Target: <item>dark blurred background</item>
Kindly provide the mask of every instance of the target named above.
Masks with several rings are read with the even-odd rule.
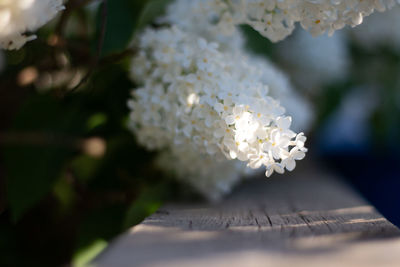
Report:
[[[189,188],[177,183],[156,170],[151,166],[152,154],[139,147],[126,127],[128,112],[126,102],[134,85],[129,78],[129,56],[135,53],[129,45],[134,35],[161,13],[168,1],[155,0],[139,1],[129,0],[97,1],[70,0],[64,13],[39,31],[37,40],[29,43],[17,51],[0,51],[0,251],[0,266],[83,266],[104,248],[113,237],[139,222],[158,208],[164,201],[179,200],[192,201],[200,198]],[[314,123],[308,133],[310,152],[307,159],[330,166],[333,171],[343,176],[384,215],[395,224],[400,225],[399,163],[400,109],[400,42],[382,37],[373,45],[365,46],[362,39],[378,33],[354,29],[343,30],[342,36],[312,38],[300,30],[281,43],[273,44],[248,27],[243,27],[249,49],[260,56],[267,56],[291,77],[292,82],[302,95],[306,96],[313,107]],[[394,36],[400,27],[398,23],[387,36]],[[400,11],[396,8],[394,17],[400,17]],[[395,23],[388,18],[387,25]],[[290,50],[290,57],[284,56]]]

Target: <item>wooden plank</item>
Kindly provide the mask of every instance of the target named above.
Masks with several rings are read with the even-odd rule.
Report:
[[[400,231],[383,217],[346,185],[338,179],[312,166],[304,166],[301,170],[285,176],[275,176],[269,179],[256,179],[243,185],[222,203],[216,205],[196,204],[175,204],[167,205],[115,241],[94,263],[98,266],[111,266],[115,267],[134,266],[292,266],[400,266]]]

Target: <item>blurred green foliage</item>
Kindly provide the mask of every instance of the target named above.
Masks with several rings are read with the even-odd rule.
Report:
[[[30,98],[21,106],[19,114],[15,117],[13,125],[8,129],[15,135],[22,134],[17,143],[6,145],[3,150],[4,160],[7,167],[8,174],[7,178],[7,193],[8,201],[14,222],[20,218],[24,212],[38,202],[45,194],[49,192],[55,181],[58,177],[66,159],[72,155],[74,147],[70,140],[69,136],[78,136],[83,133],[83,123],[85,120],[85,113],[74,103],[60,103],[45,95],[38,95]],[[76,120],[77,117],[83,118],[83,120]],[[28,143],[23,143],[25,138]]]
[[[107,16],[105,20],[105,28],[106,28],[102,50],[102,56],[120,51],[126,48],[132,37],[135,26],[140,16],[140,12],[145,4],[145,1],[111,0],[113,1],[107,1],[106,9],[100,6],[97,13],[97,28],[96,37],[97,41],[103,30],[102,25],[104,18],[104,12],[106,12]]]
[[[67,7],[73,7],[66,18],[57,18],[52,26],[40,31],[38,40],[30,43],[20,50],[6,53],[8,67],[0,76],[0,99],[1,113],[4,119],[0,125],[1,160],[0,165],[0,266],[58,266],[72,263],[77,266],[84,266],[108,245],[109,240],[155,211],[165,199],[172,199],[174,192],[175,184],[152,167],[152,154],[139,147],[126,127],[128,112],[126,102],[134,85],[128,78],[130,46],[133,34],[159,14],[167,1],[140,1],[112,0],[89,3],[88,7],[76,5],[81,1],[70,0]],[[80,77],[86,79],[76,88],[67,85],[73,77],[66,76],[66,82],[57,83],[56,75],[77,70],[84,70]],[[35,68],[36,82],[21,84],[20,79],[25,70]],[[51,41],[59,29],[60,20],[67,20],[55,44]],[[49,76],[47,83],[44,87],[40,81]],[[92,24],[96,25],[96,29],[89,30]],[[97,54],[100,46],[101,54]]]

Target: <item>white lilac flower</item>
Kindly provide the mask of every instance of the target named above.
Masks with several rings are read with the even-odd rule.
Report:
[[[134,57],[132,64],[132,78],[142,86],[133,92],[133,97],[128,103],[131,110],[130,119],[130,127],[137,137],[138,142],[150,149],[161,149],[172,150],[177,146],[195,145],[196,152],[203,155],[211,155],[216,159],[237,159],[246,163],[250,167],[257,168],[263,166],[267,168],[266,176],[272,175],[273,170],[282,173],[285,169],[293,169],[293,163],[288,158],[295,160],[302,158],[289,152],[294,149],[303,152],[307,152],[301,137],[290,129],[291,117],[284,115],[285,109],[274,99],[268,95],[269,83],[274,84],[274,75],[269,82],[263,78],[264,71],[259,68],[239,50],[226,52],[220,51],[218,44],[210,42],[179,30],[177,27],[154,30],[148,29],[142,34],[138,44],[139,53]]]
[[[206,18],[214,24],[213,30],[218,31],[224,34],[228,34],[233,31],[233,25],[244,24],[248,24],[275,43],[276,42],[282,40],[292,33],[298,21],[303,28],[315,35],[319,35],[325,32],[331,34],[336,30],[340,29],[347,25],[354,26],[361,24],[364,17],[369,15],[376,10],[383,11],[387,8],[393,7],[400,0],[285,0],[230,0],[226,1],[218,0],[178,0],[169,9],[170,18],[174,23],[179,25],[188,22],[190,27],[197,27],[197,23],[204,25],[201,18]],[[190,21],[193,16],[195,19],[190,24]],[[184,22],[178,22],[182,18]]]
[[[396,7],[384,13],[380,13],[374,14],[367,18],[363,24],[350,32],[353,34],[357,43],[364,47],[368,49],[372,49],[385,46],[393,49],[398,52],[400,51],[400,7]]]
[[[168,6],[166,14],[160,21],[178,26],[185,31],[202,37],[211,42],[218,42],[220,50],[229,51],[233,53],[240,49],[244,54],[244,38],[241,33],[232,22],[236,19],[232,17],[226,21],[219,21],[219,15],[222,12],[225,19],[231,15],[228,3],[223,1],[207,0],[176,0]],[[249,55],[253,65],[257,65],[258,70],[264,72],[261,76],[261,82],[265,82],[269,87],[269,92],[271,96],[280,101],[283,106],[287,109],[287,113],[294,118],[293,128],[297,130],[307,130],[311,124],[313,117],[311,110],[310,104],[293,89],[287,77],[267,60],[259,57]]]
[[[312,93],[324,85],[345,80],[349,72],[350,64],[350,59],[346,35],[342,32],[336,32],[331,38],[325,34],[320,36],[314,37],[304,30],[300,29],[291,36],[282,42],[277,47],[280,61],[284,64],[295,84],[304,90]]]
[[[19,49],[28,41],[35,39],[36,35],[27,35],[27,32],[31,32],[36,30],[53,18],[58,12],[64,9],[62,0],[0,0],[0,48],[5,49]]]
[[[237,27],[227,2],[218,0],[174,0],[167,8],[165,16],[158,21],[172,25],[176,25],[182,30],[200,36],[209,41],[219,43],[221,49],[239,48],[244,46],[244,39]]]
[[[209,154],[199,153],[195,144],[190,144],[176,146],[171,146],[169,150],[166,150],[160,153],[156,160],[156,165],[161,169],[170,173],[179,180],[191,186],[204,196],[211,201],[217,201],[224,195],[230,192],[233,186],[242,180],[246,175],[246,166],[243,162],[230,160],[223,158],[216,160],[214,156]]]
[[[270,96],[279,100],[281,105],[285,107],[286,113],[293,118],[292,128],[297,131],[307,131],[310,127],[314,119],[313,106],[293,88],[287,76],[264,57],[251,56],[252,65],[259,69],[258,70],[264,72],[261,76],[261,82],[268,84]],[[301,52],[297,53],[292,53],[292,50],[286,51],[294,56],[300,57]],[[311,76],[305,72],[303,74],[307,76]]]
[[[319,35],[327,31],[331,35],[335,31],[342,28],[347,25],[356,26],[362,23],[364,17],[369,15],[376,10],[381,11],[392,7],[400,1],[396,0],[296,0],[232,0],[234,12],[242,14],[243,23],[247,23],[274,42],[282,40],[292,32],[296,22],[299,22],[303,28],[307,30],[313,35]]]

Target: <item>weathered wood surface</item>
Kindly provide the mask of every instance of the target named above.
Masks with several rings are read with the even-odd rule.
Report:
[[[95,265],[116,267],[129,266],[295,266],[400,266],[400,231],[383,217],[340,180],[312,167],[308,166],[288,176],[275,176],[267,180],[257,179],[244,184],[223,202],[217,205],[194,204],[188,205],[167,205],[119,238],[103,253],[95,261]]]

